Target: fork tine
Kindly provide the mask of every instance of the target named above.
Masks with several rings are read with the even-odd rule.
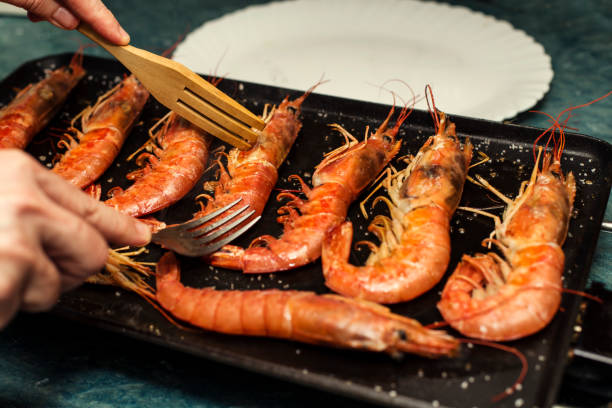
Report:
[[[166,230],[189,230],[197,227],[216,217],[223,212],[232,208],[242,200],[241,197],[236,200],[223,207],[216,210],[202,217],[174,226],[167,227]]]
[[[223,111],[219,105],[215,106],[208,102],[189,88],[185,88],[178,98],[178,102],[186,105],[199,113],[206,118],[232,133],[241,137],[251,143],[258,137],[250,127],[255,126],[262,122],[260,118],[254,117],[259,120],[246,122],[240,118],[248,120],[248,117],[241,116],[233,117],[230,111]],[[250,112],[246,111],[253,116]]]
[[[238,230],[224,238],[216,242],[211,245],[205,245],[201,246],[202,250],[199,250],[197,256],[205,256],[217,251],[218,250],[241,235],[255,224],[262,217],[257,215],[253,220],[246,224]]]
[[[265,124],[262,118],[256,115],[247,109],[235,100],[229,97],[218,88],[200,76],[189,71],[189,77],[190,81],[186,82],[185,87],[189,92],[193,93],[195,97],[208,102],[216,107],[227,115],[233,117],[249,126],[260,130],[264,128]]]
[[[255,213],[255,210],[251,210],[245,214],[241,217],[225,224],[221,227],[216,230],[212,233],[203,235],[198,238],[195,238],[199,244],[204,244],[210,242],[231,230],[235,227],[239,225],[247,219],[253,214]]]
[[[206,234],[210,231],[214,230],[223,225],[229,222],[233,219],[241,214],[246,210],[249,209],[249,205],[246,205],[233,212],[224,216],[211,224],[207,225],[203,228],[198,228],[192,231],[185,231],[184,236],[192,238],[196,238]],[[255,211],[251,210],[250,215]],[[239,218],[243,220],[245,218]]]
[[[252,147],[252,143],[247,140],[232,133],[205,117],[199,112],[179,99],[173,106],[173,111],[190,122],[218,138],[242,150],[246,150]]]

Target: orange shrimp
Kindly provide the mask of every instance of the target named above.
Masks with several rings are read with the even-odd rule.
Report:
[[[104,203],[128,215],[138,217],[158,211],[175,203],[187,194],[196,184],[203,175],[208,158],[211,141],[210,135],[174,113],[170,113],[158,123],[163,123],[163,127],[151,137],[152,141],[147,145],[151,147],[153,154],[147,153],[140,155],[137,161],[149,160],[149,164],[142,169],[128,174],[128,179],[135,180],[134,184],[124,191],[117,187],[108,192],[113,196]]]
[[[216,290],[212,288],[195,289],[183,286],[180,281],[180,269],[173,252],[168,252],[158,261],[156,276],[156,298],[160,305],[177,318],[207,330],[229,334],[282,338],[309,343],[382,352],[397,355],[403,352],[413,353],[429,357],[452,356],[458,352],[459,342],[444,332],[425,328],[416,321],[390,312],[387,308],[373,303],[346,298],[335,295],[318,295],[312,292],[301,291],[261,290]]]
[[[338,125],[333,126],[347,138],[347,143],[329,154],[317,167],[312,178],[313,188],[309,188],[297,175],[291,176],[300,182],[301,188],[308,200],[303,200],[288,192],[279,193],[278,199],[287,197],[292,200],[278,210],[281,215],[277,220],[285,225],[283,234],[279,239],[266,235],[256,238],[247,249],[227,244],[219,251],[211,255],[209,261],[213,265],[233,269],[241,270],[246,273],[274,272],[292,269],[314,261],[321,255],[322,240],[330,230],[345,219],[350,205],[364,188],[372,182],[399,150],[401,142],[395,139],[400,126],[409,113],[407,109],[403,109],[393,129],[386,128],[394,111],[393,107],[385,120],[375,133],[371,135],[366,134],[365,140],[359,143],[345,130]]]
[[[513,201],[505,197],[480,177],[480,182],[507,203],[502,222],[499,217],[475,209],[471,210],[495,218],[495,239],[487,239],[482,243],[494,243],[502,252],[503,258],[495,253],[479,254],[472,256],[465,255],[447,282],[437,307],[446,321],[454,328],[466,336],[488,340],[503,341],[521,338],[539,331],[551,321],[560,305],[564,264],[564,253],[561,247],[566,237],[576,190],[575,179],[571,172],[564,176],[560,164],[564,138],[561,128],[561,141],[551,154],[545,154],[541,170],[539,170],[540,150],[529,182],[522,184],[517,198]]]
[[[72,121],[81,118],[81,125],[82,133],[77,131],[78,141],[67,135],[69,142],[61,141],[69,149],[55,165],[52,170],[71,183],[81,188],[87,187],[103,174],[115,159],[135,121],[140,113],[149,96],[149,93],[132,74],[126,78],[114,88],[100,97],[94,106],[86,109]]]
[[[73,57],[68,65],[49,72],[44,79],[35,84],[31,84],[19,92],[11,102],[0,110],[0,148],[13,148],[24,149],[35,135],[44,128],[61,107],[70,92],[86,73],[82,66],[83,53],[79,51]]]
[[[273,108],[271,112],[264,112],[265,127],[260,133],[253,147],[247,150],[232,149],[227,155],[227,166],[225,167],[218,161],[220,169],[220,175],[214,189],[214,198],[205,194],[201,195],[209,199],[199,212],[195,214],[194,218],[202,217],[241,198],[239,206],[222,213],[226,215],[248,205],[253,214],[236,228],[239,228],[261,215],[270,194],[278,178],[278,169],[285,159],[297,137],[302,125],[300,119],[301,105],[318,83],[300,97],[290,102],[287,96],[278,107]],[[202,226],[204,227],[215,221],[214,219]]]
[[[450,220],[459,203],[472,154],[472,146],[468,140],[463,147],[455,134],[455,125],[449,122],[445,115],[441,114],[437,133],[428,139],[407,168],[387,177],[384,183],[392,201],[378,197],[388,204],[392,218],[380,215],[375,217],[368,229],[377,235],[381,242],[380,248],[370,245],[373,250],[365,266],[357,267],[348,262],[353,232],[351,222],[346,222],[336,228],[325,239],[322,252],[322,266],[326,285],[334,291],[344,295],[382,303],[397,303],[412,299],[431,289],[443,277],[449,262],[451,248],[449,226]]]

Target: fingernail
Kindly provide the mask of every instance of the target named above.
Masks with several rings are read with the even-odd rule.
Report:
[[[120,43],[121,45],[125,45],[129,44],[130,40],[130,37],[128,33],[120,26],[118,30],[118,33],[121,40],[120,39]]]
[[[59,7],[53,14],[50,19],[50,22],[54,23],[59,26],[66,29],[74,29],[78,24],[78,19],[71,13],[63,7]]]
[[[136,229],[139,235],[141,236],[142,240],[142,245],[145,245],[149,243],[151,239],[151,231],[150,227],[146,224],[139,221],[138,221],[136,225]]]

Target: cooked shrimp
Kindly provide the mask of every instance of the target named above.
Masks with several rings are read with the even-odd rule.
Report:
[[[399,150],[401,142],[396,141],[396,136],[402,123],[408,115],[407,109],[403,110],[393,128],[387,128],[394,110],[391,109],[386,119],[374,134],[366,136],[365,140],[359,143],[346,131],[339,126],[334,125],[350,142],[331,153],[317,166],[313,176],[313,188],[308,187],[298,176],[292,176],[300,181],[302,190],[308,200],[303,200],[288,192],[279,193],[279,199],[287,197],[292,199],[278,211],[281,215],[278,219],[284,226],[284,233],[279,239],[266,235],[255,239],[249,248],[245,249],[237,246],[227,245],[210,257],[209,262],[216,266],[241,270],[246,273],[274,272],[292,269],[314,261],[321,255],[322,242],[327,233],[346,218],[348,208],[362,190],[372,182]]]
[[[159,260],[156,274],[157,300],[161,306],[177,318],[204,329],[228,334],[273,337],[338,347],[360,349],[396,355],[403,352],[412,353],[430,357],[450,356],[455,355],[459,347],[458,341],[443,332],[424,328],[417,321],[392,313],[386,308],[373,303],[345,298],[335,295],[318,295],[312,292],[271,290],[216,290],[212,288],[195,289],[181,285],[179,266],[173,253],[168,252]]]
[[[126,138],[139,115],[149,96],[149,93],[132,74],[126,78],[115,87],[99,98],[95,105],[84,110],[76,119],[81,118],[81,132],[77,131],[77,140],[67,135],[68,142],[61,141],[69,149],[55,165],[52,170],[71,183],[81,188],[87,187],[102,175],[112,163],[118,154]]]
[[[209,154],[209,149],[212,137],[207,133],[171,111],[163,120],[161,129],[152,136],[150,145],[152,153],[144,153],[139,156],[138,161],[148,160],[149,164],[139,170],[128,174],[128,179],[135,180],[134,184],[125,190],[116,187],[110,191],[112,198],[108,199],[105,203],[128,215],[138,217],[158,211],[175,203],[186,195],[196,184],[204,173]]]
[[[31,84],[19,92],[11,102],[0,110],[0,148],[13,148],[24,149],[35,135],[44,128],[61,107],[70,92],[85,74],[82,64],[83,53],[79,51],[74,56],[68,66],[62,67],[48,73],[44,79],[35,84]]]
[[[214,193],[212,197],[206,194],[201,195],[209,200],[196,215],[195,213],[194,218],[202,217],[241,198],[240,204],[234,208],[224,212],[222,216],[241,209],[244,205],[248,205],[253,214],[236,228],[240,228],[260,215],[278,178],[278,169],[284,161],[295,141],[302,126],[300,118],[302,104],[318,83],[300,97],[292,101],[286,97],[278,107],[273,108],[271,112],[264,112],[264,118],[266,125],[259,135],[253,147],[247,150],[232,149],[227,155],[227,164],[225,168],[221,163],[221,159],[217,160],[220,170],[219,179],[214,183],[207,183],[214,186]],[[203,227],[217,220],[213,219]]]
[[[471,256],[465,255],[445,285],[438,308],[447,323],[466,336],[495,341],[513,340],[527,336],[540,330],[552,320],[560,305],[565,254],[561,247],[566,237],[576,189],[575,180],[571,172],[564,177],[560,162],[563,145],[563,133],[561,129],[561,141],[551,154],[545,154],[541,171],[539,167],[539,153],[528,185],[523,182],[517,198],[513,201],[505,197],[480,177],[481,183],[494,192],[507,203],[502,222],[498,217],[488,214],[495,219],[495,239],[487,239],[484,243],[494,243],[501,250],[503,257],[493,253]]]
[[[407,168],[387,177],[384,182],[391,200],[381,199],[389,205],[391,218],[380,215],[375,217],[369,228],[381,241],[380,248],[370,245],[373,250],[365,265],[360,267],[351,265],[348,260],[350,253],[353,230],[351,222],[346,222],[334,229],[325,239],[322,254],[322,266],[326,284],[329,288],[342,295],[370,300],[381,303],[396,303],[410,300],[431,289],[443,276],[449,263],[451,246],[449,227],[450,220],[460,200],[472,152],[472,146],[468,141],[462,146],[455,133],[455,125],[449,122],[445,115],[441,114],[437,133],[428,139]]]

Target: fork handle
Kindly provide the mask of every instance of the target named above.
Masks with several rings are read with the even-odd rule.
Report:
[[[106,49],[110,52],[110,49],[122,47],[114,44],[112,44],[105,39],[101,36],[95,31],[93,29],[88,23],[81,22],[77,28],[77,30]]]
[[[133,58],[136,55],[141,54],[145,55],[150,53],[147,51],[128,45],[121,46],[110,43],[96,32],[88,23],[81,22],[77,29],[81,33],[102,47],[116,58],[132,72],[134,63]]]

